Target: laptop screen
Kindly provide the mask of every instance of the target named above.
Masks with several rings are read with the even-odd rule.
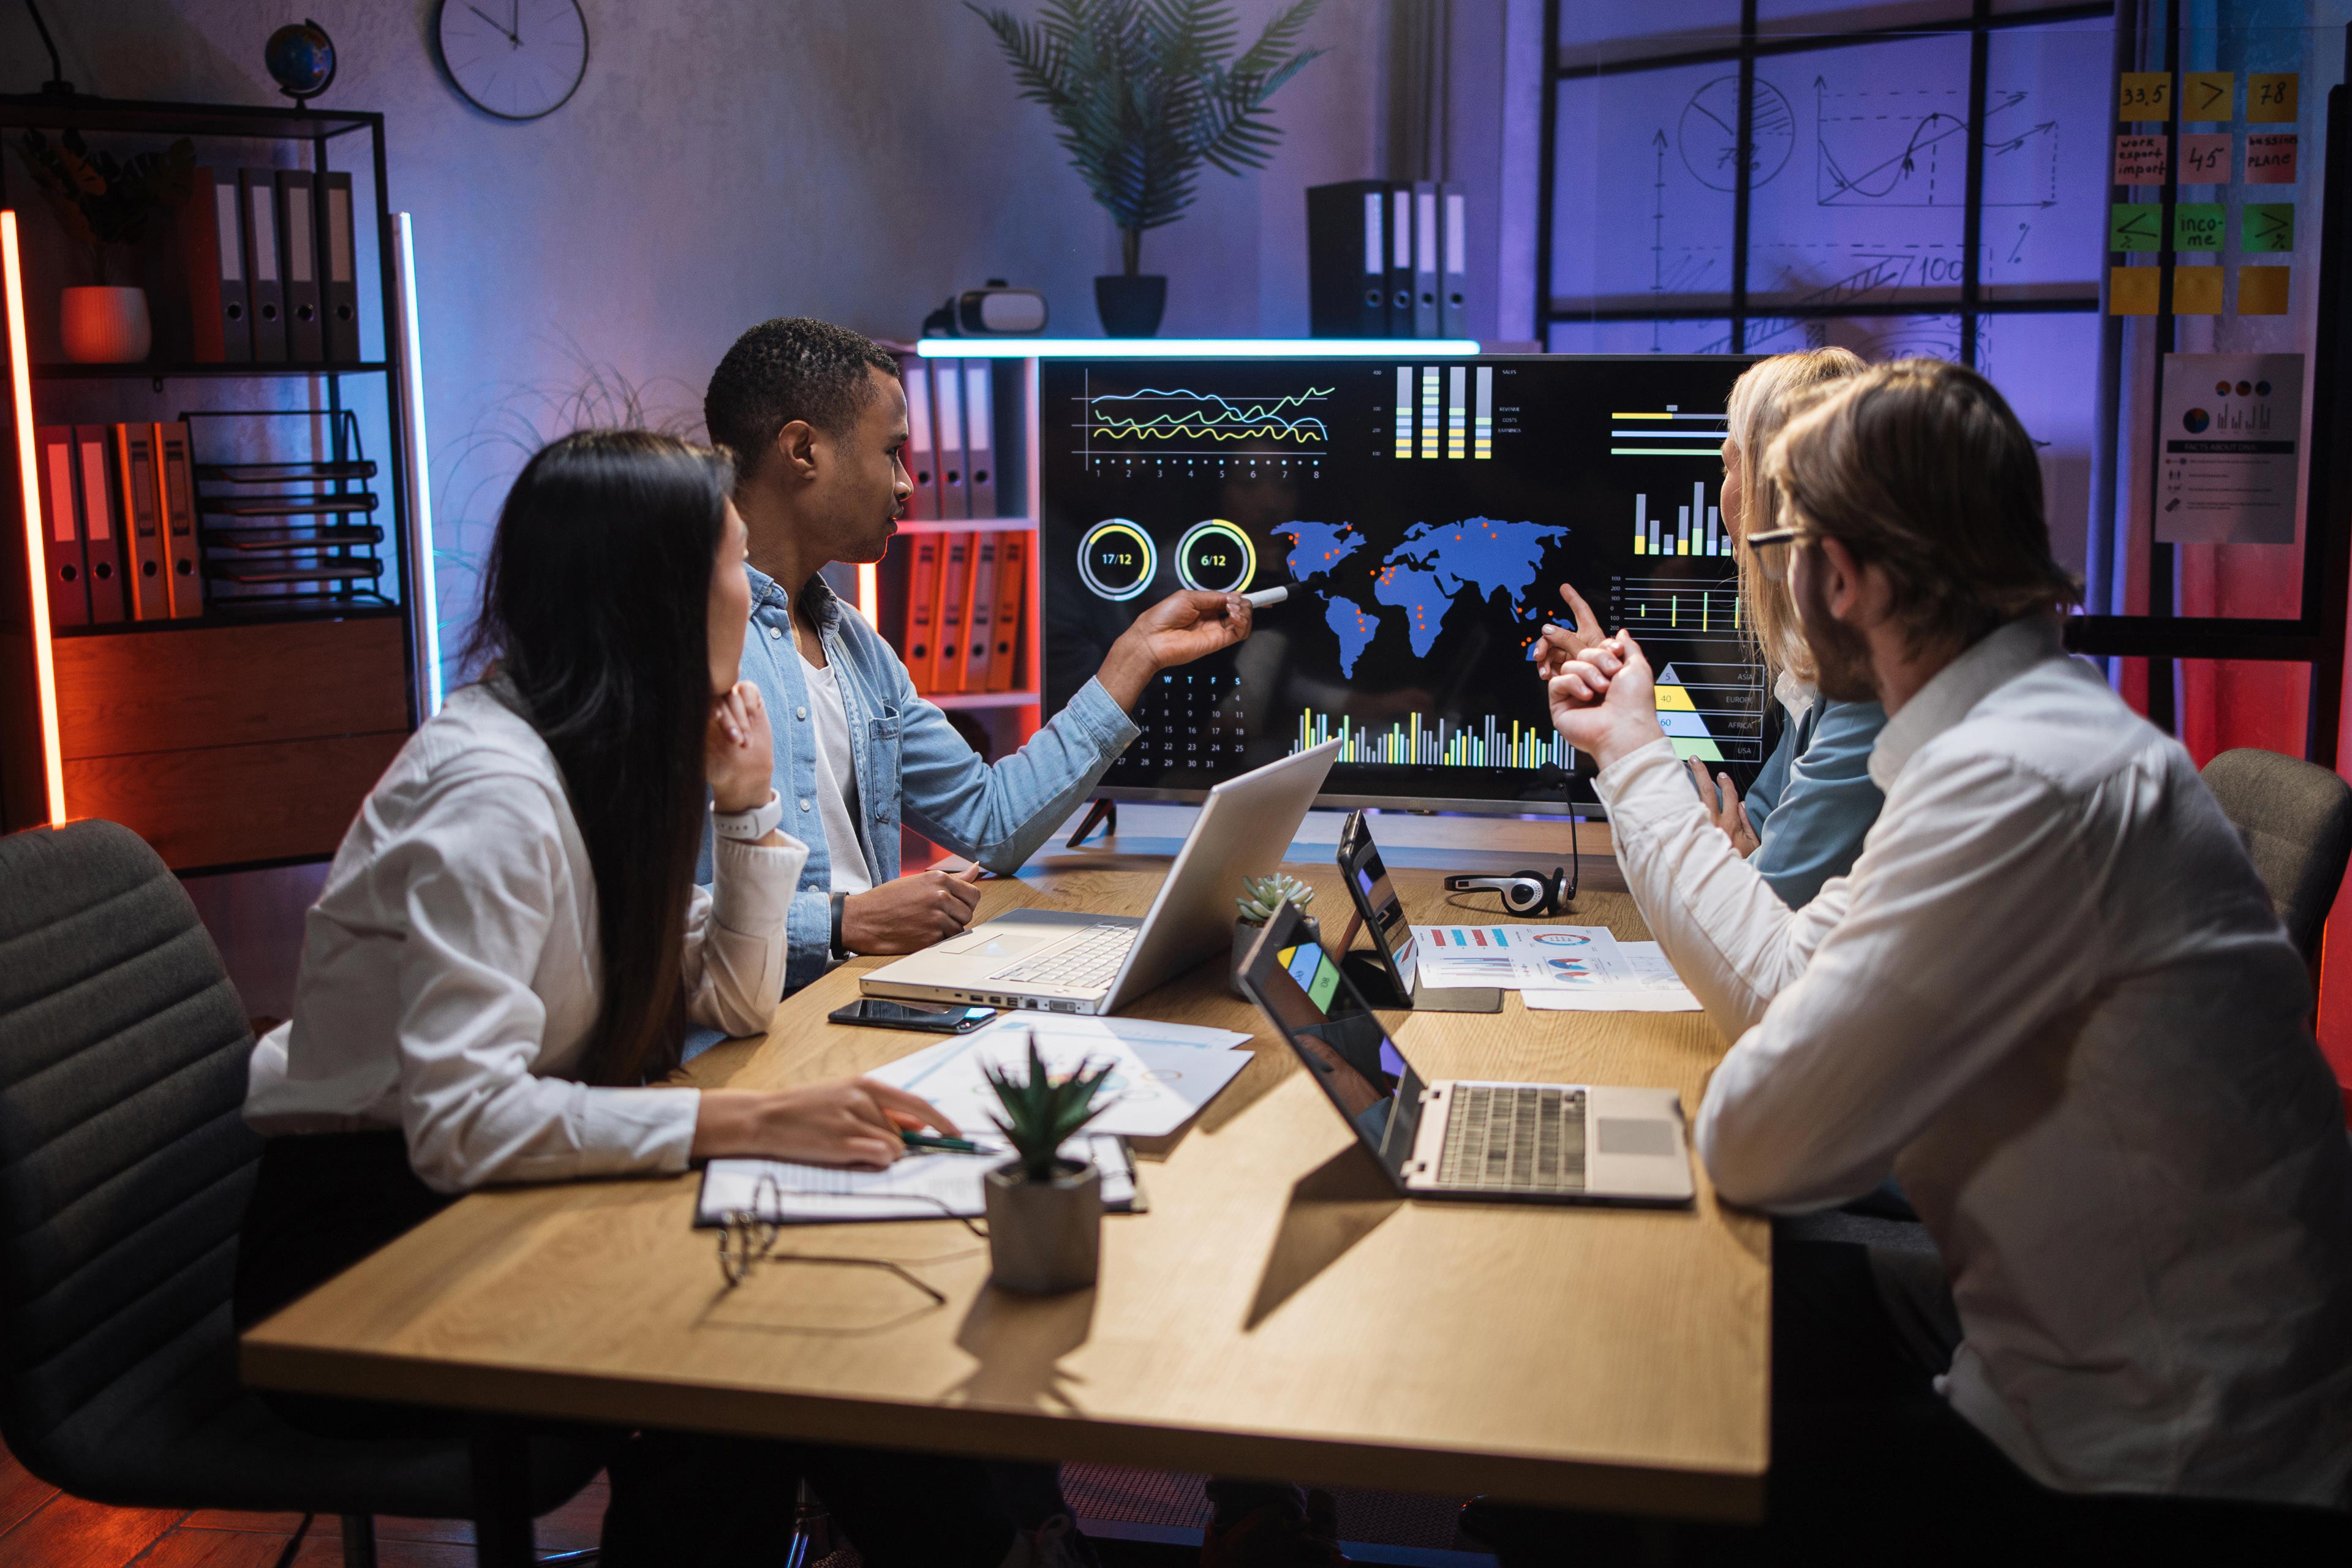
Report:
[[[1288,943],[1297,923],[1295,912],[1286,909],[1244,977],[1244,985],[1282,1032],[1331,1101],[1369,1148],[1399,1182],[1412,1152],[1422,1110],[1423,1083],[1340,970],[1318,942]]]

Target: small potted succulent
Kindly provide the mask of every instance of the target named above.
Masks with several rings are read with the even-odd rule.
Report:
[[[992,1118],[1016,1152],[1013,1159],[987,1173],[983,1180],[994,1285],[1017,1293],[1044,1295],[1092,1287],[1097,1277],[1101,1208],[1100,1172],[1093,1163],[1063,1157],[1061,1148],[1108,1106],[1097,1100],[1113,1068],[1085,1063],[1058,1081],[1047,1071],[1032,1031],[1028,1037],[1026,1078],[1017,1080],[1001,1068],[983,1067],[983,1073],[1003,1112]]]
[[[1246,996],[1239,983],[1249,951],[1258,933],[1286,900],[1302,913],[1301,940],[1320,942],[1318,922],[1306,913],[1315,896],[1315,889],[1294,877],[1277,872],[1268,876],[1244,879],[1243,894],[1236,900],[1237,916],[1233,937],[1230,988],[1234,996]]]

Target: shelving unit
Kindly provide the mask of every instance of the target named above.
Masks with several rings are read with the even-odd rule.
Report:
[[[34,332],[64,279],[40,275],[28,286],[24,226],[54,221],[40,204],[16,202],[0,158],[0,270],[5,278],[8,454],[0,598],[0,824],[8,829],[100,816],[132,826],[177,870],[206,870],[317,859],[331,855],[364,794],[422,719],[428,682],[412,531],[422,497],[421,419],[406,360],[413,339],[397,264],[404,252],[387,201],[384,119],[366,111],[0,96],[0,132],[74,131],[102,144],[136,152],[186,136],[202,163],[329,169],[345,138],[362,137],[363,153],[345,166],[369,187],[374,216],[375,267],[358,267],[362,315],[372,274],[382,355],[339,363],[194,363],[173,357],[173,327],[158,321],[159,358],[130,364],[88,364],[34,358]],[[209,579],[204,614],[187,618],[50,626],[33,432],[39,424],[205,420],[227,416],[305,419],[317,427],[305,458],[272,464],[331,503],[355,485],[380,491],[367,510],[367,541],[289,517],[273,548],[268,529],[215,531],[221,515],[199,519]],[[307,597],[227,594],[226,556],[276,561],[278,574],[320,579]],[[262,412],[155,404],[170,383],[250,383]],[[193,447],[204,499],[259,488],[236,483],[200,438]]]

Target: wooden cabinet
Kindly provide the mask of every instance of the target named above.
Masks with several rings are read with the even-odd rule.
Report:
[[[404,623],[396,614],[364,617],[61,637],[54,642],[59,736],[68,816],[109,818],[133,828],[176,870],[331,856],[366,793],[404,742],[411,729]]]

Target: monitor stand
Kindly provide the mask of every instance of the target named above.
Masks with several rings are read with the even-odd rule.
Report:
[[[1410,995],[1400,995],[1389,967],[1370,948],[1347,952],[1341,958],[1341,969],[1370,1007],[1381,1010],[1412,1010],[1431,1012],[1496,1014],[1502,1010],[1502,991],[1496,988],[1432,989],[1417,985]]]
[[[1115,799],[1097,797],[1092,801],[1088,813],[1066,842],[1066,847],[1074,850],[1078,849],[1097,826],[1102,826],[1107,837],[1115,838],[1118,831],[1118,816]]]

